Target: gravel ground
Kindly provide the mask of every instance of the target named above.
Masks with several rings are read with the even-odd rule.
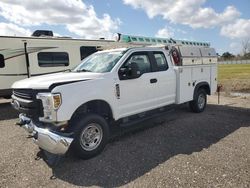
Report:
[[[66,187],[85,186],[116,187],[120,186],[129,187],[235,187],[250,187],[250,97],[221,97],[221,105],[217,105],[217,99],[215,95],[209,98],[209,104],[205,112],[199,114],[195,114],[188,111],[185,106],[180,107],[164,116],[139,124],[140,130],[134,130],[115,138],[111,142],[105,149],[103,153],[92,159],[86,161],[77,159],[69,155],[65,157],[55,166],[51,167],[39,156],[43,156],[37,147],[31,140],[25,137],[26,132],[13,124],[17,121],[17,114],[6,101],[0,99],[0,187]],[[164,120],[164,123],[158,123]],[[147,128],[141,129],[142,126]]]

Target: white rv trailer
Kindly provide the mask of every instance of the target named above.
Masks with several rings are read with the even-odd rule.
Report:
[[[80,63],[82,59],[91,54],[99,50],[110,48],[116,48],[117,46],[121,47],[122,45],[125,47],[130,44],[123,43],[123,44],[117,42],[113,40],[97,40],[75,39],[63,37],[53,37],[49,36],[35,37],[22,37],[0,36],[0,97],[9,97],[12,92],[10,88],[12,84],[16,81],[30,77],[39,75],[52,73],[64,71],[68,69],[72,69]]]

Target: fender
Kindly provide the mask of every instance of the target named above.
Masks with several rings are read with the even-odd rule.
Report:
[[[107,101],[99,99],[100,100],[95,100],[89,101],[81,105],[75,110],[70,119],[71,120],[75,118],[76,118],[79,113],[96,113],[102,116],[105,114],[107,119],[107,117],[111,119],[109,120],[113,120],[113,110],[111,106]]]
[[[211,91],[210,86],[208,82],[199,82],[195,87],[193,95],[193,100],[195,96],[195,95],[197,92],[199,88],[204,88],[204,89],[208,95],[211,95]]]

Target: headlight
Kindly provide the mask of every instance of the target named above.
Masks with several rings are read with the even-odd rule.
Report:
[[[36,98],[41,100],[43,105],[43,109],[44,117],[40,118],[41,121],[56,121],[56,111],[60,106],[62,102],[61,98],[61,94],[57,93],[58,94],[44,93],[38,93]]]

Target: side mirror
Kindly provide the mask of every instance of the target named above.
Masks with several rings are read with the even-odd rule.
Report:
[[[140,77],[141,73],[137,64],[138,63],[132,62],[131,61],[131,65],[130,63],[127,67],[120,68],[119,73],[119,78],[122,80],[130,79],[134,79]]]

